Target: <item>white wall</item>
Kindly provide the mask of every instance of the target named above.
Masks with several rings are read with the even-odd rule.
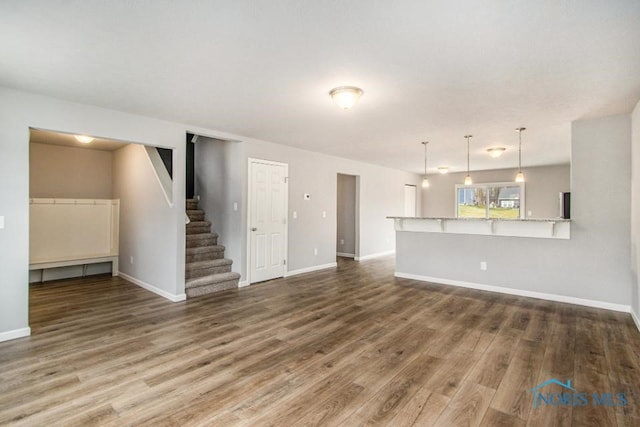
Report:
[[[360,238],[358,251],[360,257],[395,251],[395,238],[393,224],[386,216],[402,216],[404,209],[404,184],[418,185],[421,179],[419,175],[271,143],[250,140],[246,145],[246,157],[289,163],[289,251],[288,270],[292,271],[335,262],[337,222],[336,208],[337,200],[337,173],[359,176],[360,182],[359,194],[360,202],[359,222],[360,226],[359,234]],[[303,200],[304,193],[312,194],[310,200]],[[293,210],[298,213],[297,220],[292,215]],[[248,175],[246,163],[244,169],[244,176]],[[318,248],[318,256],[314,255],[314,248]],[[327,214],[326,218],[321,217],[324,210]],[[243,239],[246,243],[246,232]]]
[[[549,294],[629,306],[631,295],[630,256],[631,127],[629,114],[598,119],[572,122],[572,165],[571,169],[572,201],[571,240],[424,233],[397,232],[397,272]],[[488,271],[480,271],[479,261],[487,261]]]
[[[83,148],[35,143],[30,143],[30,198],[59,198],[112,199],[112,152]]]
[[[640,101],[636,106],[631,116],[632,136],[631,160],[632,164],[631,206],[631,253],[632,259],[631,263],[632,269],[632,295],[631,304],[637,321],[640,314],[640,284],[639,280],[640,264]]]
[[[523,168],[526,180],[525,187],[525,201],[526,211],[533,213],[527,218],[553,218],[558,217],[559,208],[558,203],[558,193],[570,191],[570,165],[555,165],[550,166]],[[455,217],[455,184],[463,184],[466,172],[441,175],[429,175],[430,187],[422,189],[423,199],[423,211],[425,217]],[[471,173],[474,184],[502,182],[513,182],[518,169],[500,169],[496,170],[475,171]]]
[[[120,232],[119,271],[129,276],[146,283],[166,293],[173,295],[182,294],[176,285],[177,269],[175,259],[177,252],[175,246],[166,243],[174,240],[175,223],[171,214],[173,209],[167,201],[144,146],[137,144],[131,144],[114,151],[113,167],[114,185],[113,183],[114,198],[120,199]],[[168,267],[160,267],[165,263]]]
[[[225,257],[233,260],[232,271],[237,272],[246,277],[243,268],[243,260],[246,255],[246,249],[243,245],[243,187],[246,181],[244,173],[244,166],[246,162],[246,157],[243,143],[219,140],[205,137],[200,137],[195,145],[195,194],[201,197],[199,205],[205,211],[206,219],[212,222],[214,231],[218,233],[218,243],[225,246]],[[234,202],[238,207],[234,211]]]
[[[356,255],[356,177],[350,175],[338,174],[337,181],[337,237],[336,252],[345,254]]]
[[[29,250],[28,246],[29,194],[29,127],[109,138],[171,148],[175,148],[174,183],[175,204],[170,211],[157,214],[166,216],[173,226],[166,231],[160,244],[171,255],[154,265],[153,274],[164,275],[172,284],[172,293],[178,294],[184,292],[184,188],[185,140],[187,126],[155,119],[64,101],[0,87],[0,193],[0,216],[5,216],[5,228],[0,230],[0,270],[2,274],[2,285],[0,289],[0,340],[16,337],[28,333],[28,270]],[[140,280],[150,279],[144,273]]]

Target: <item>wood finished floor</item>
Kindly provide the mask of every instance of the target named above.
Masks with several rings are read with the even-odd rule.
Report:
[[[173,304],[121,279],[104,276],[31,286],[31,337],[0,344],[0,424],[39,426],[64,425],[290,426],[329,425],[458,426],[640,425],[640,395],[632,396],[627,407],[533,408],[530,388],[550,378],[571,379],[574,387],[584,391],[636,390],[640,384],[640,335],[627,314],[393,278],[393,258],[358,262],[340,260],[338,269],[306,274]]]

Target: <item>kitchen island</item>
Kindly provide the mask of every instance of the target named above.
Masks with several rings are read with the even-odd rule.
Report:
[[[628,305],[604,301],[597,295],[603,291],[602,287],[608,287],[611,279],[603,276],[599,267],[609,256],[608,242],[591,240],[574,221],[560,218],[546,219],[532,219],[401,217],[387,217],[393,220],[396,232],[396,277],[435,283],[610,309],[620,311],[629,311]],[[571,227],[575,227],[577,235],[571,238]],[[575,250],[585,248],[589,250]]]

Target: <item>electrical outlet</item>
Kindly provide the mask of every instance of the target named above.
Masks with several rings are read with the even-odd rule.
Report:
[[[134,264],[134,257],[132,256],[130,256],[130,264],[134,265],[132,264]]]
[[[318,249],[316,248],[314,248],[314,255],[316,255],[317,257],[318,253]]]
[[[487,270],[487,262],[483,261],[481,261],[480,264],[480,269],[483,270]]]
[[[344,239],[340,239],[340,244],[343,245],[344,245]]]
[[[238,211],[238,204],[239,203],[235,202],[233,204],[233,209],[234,211]]]
[[[532,216],[532,212],[530,209],[527,213],[530,218]]]
[[[0,216],[0,229],[4,229],[5,227],[5,218],[4,216]]]
[[[322,211],[322,218],[326,218],[326,213],[327,215],[326,211]]]
[[[293,219],[297,219],[298,215],[297,216],[297,211],[293,211],[292,216],[293,214]]]

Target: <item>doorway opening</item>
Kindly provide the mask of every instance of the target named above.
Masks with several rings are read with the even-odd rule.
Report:
[[[337,257],[344,257],[358,259],[359,255],[359,176],[337,173],[337,217],[336,253]]]
[[[404,217],[416,217],[417,213],[417,189],[416,185],[405,184],[404,189]]]

